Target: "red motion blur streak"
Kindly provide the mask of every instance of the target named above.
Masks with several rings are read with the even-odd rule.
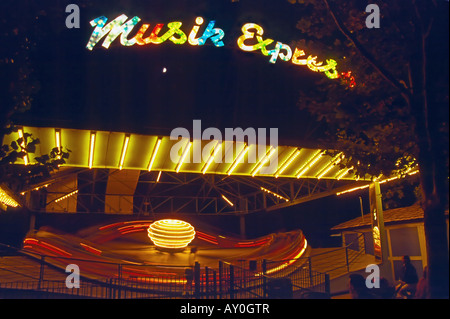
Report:
[[[235,247],[239,248],[240,247],[255,247],[262,246],[269,242],[271,238],[267,238],[269,237],[265,238],[264,238],[257,241],[239,242],[236,245],[235,243]]]
[[[199,238],[200,239],[216,245],[218,245],[218,242],[215,237],[199,231],[196,231],[197,238]]]
[[[302,235],[301,241],[299,245],[295,245],[295,242],[294,244],[294,248],[291,253],[284,257],[284,261],[280,262],[281,263],[276,263],[276,266],[269,269],[267,269],[267,274],[272,274],[276,272],[280,271],[284,269],[292,264],[302,257],[307,245],[306,238]],[[257,274],[254,276],[258,276],[261,274]]]
[[[146,231],[150,224],[151,223],[144,223],[146,224],[141,224],[126,226],[121,227],[117,229],[121,234],[122,235],[130,233],[138,232],[142,231]]]
[[[32,238],[27,238],[24,240],[24,244],[27,244],[27,247],[30,246],[29,244],[37,246],[43,248],[52,252],[58,255],[60,255],[66,257],[70,257],[73,255],[72,254],[62,249],[48,243]]]
[[[91,241],[99,244],[107,242],[113,240],[118,237],[131,233],[143,231],[146,231],[149,226],[152,222],[151,220],[136,220],[138,221],[133,221],[119,222],[102,226],[98,228],[99,231],[93,236],[90,239]]]
[[[121,229],[117,226],[126,225],[137,223],[141,223],[142,224],[134,225],[135,226],[147,227],[153,222],[149,220],[150,221],[136,221],[120,222],[107,225],[97,228],[102,231],[105,230],[112,228],[118,228],[119,230]]]
[[[91,246],[81,243],[79,244],[83,247],[84,247],[85,250],[89,252],[93,253],[97,255],[101,255],[102,251]]]
[[[118,226],[125,224],[124,222],[118,222],[120,223],[116,223],[103,226],[98,228],[100,230],[104,230]]]
[[[77,259],[84,271],[92,276],[114,278],[117,274],[117,264],[111,263],[109,259],[105,259],[108,254],[107,248],[100,250],[95,245],[132,233],[145,232],[152,222],[140,220],[116,223],[93,229],[92,235],[71,243],[69,238],[60,238],[52,245],[37,238],[28,238],[24,240],[23,248],[28,251],[50,256],[53,263],[61,266],[63,262],[58,259],[63,256]],[[219,248],[244,248],[246,259],[264,259],[271,260],[268,269],[268,273],[277,273],[296,263],[302,257],[307,245],[306,241],[302,233],[293,232],[278,236],[273,234],[251,240],[244,240],[233,237],[227,237],[196,230],[197,239],[206,243],[215,245]],[[164,283],[177,284],[184,284],[184,269],[176,270],[172,273],[161,272],[150,264],[145,265],[153,268],[142,268],[142,264],[122,260],[127,266],[122,268],[124,277],[120,278],[124,280],[129,280],[133,282],[137,280],[148,281],[150,277],[156,283],[162,277]],[[57,247],[61,245],[60,241],[67,240],[67,251]],[[200,280],[202,284],[206,283],[206,278],[203,274]],[[236,261],[232,258],[226,262],[232,263]],[[214,280],[209,274],[209,283]],[[209,250],[213,246],[204,244]],[[104,262],[98,265],[91,262]],[[256,248],[247,251],[246,248]],[[137,265],[131,267],[130,263]],[[255,277],[259,276],[255,272]]]
[[[235,243],[233,239],[222,237],[219,239],[216,236],[213,236],[197,230],[196,233],[197,238],[210,243],[217,245],[219,245],[219,241],[223,244],[224,244],[228,247],[242,248],[249,247],[256,247],[263,246],[271,241],[272,237],[268,236],[255,241],[243,241]],[[225,245],[220,245],[223,246]]]

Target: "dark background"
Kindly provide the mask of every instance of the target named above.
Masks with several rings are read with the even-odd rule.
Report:
[[[169,1],[165,0],[133,1],[75,1],[71,0],[15,1],[5,0],[3,13],[9,12],[18,18],[17,24],[29,30],[30,36],[35,44],[30,55],[33,68],[32,79],[39,82],[39,91],[34,95],[31,110],[14,116],[15,122],[25,125],[120,131],[145,134],[169,134],[172,129],[181,126],[191,130],[193,119],[201,119],[203,128],[216,127],[222,130],[227,127],[278,128],[280,140],[306,147],[314,146],[321,135],[320,125],[298,107],[300,90],[307,91],[325,75],[312,72],[306,68],[278,60],[276,64],[269,63],[270,57],[263,56],[260,51],[246,52],[239,49],[236,42],[241,33],[241,27],[248,22],[257,23],[265,29],[264,39],[269,38],[288,44],[295,50],[292,41],[302,39],[302,33],[294,26],[303,13],[284,0],[271,1],[259,0]],[[278,212],[250,214],[246,218],[247,237],[256,237],[272,232],[302,229],[314,247],[340,243],[338,238],[329,238],[329,229],[336,224],[360,215],[359,198],[360,194],[328,198],[288,208]],[[88,22],[100,16],[106,16],[109,22],[124,13],[130,18],[138,15],[142,20],[132,31],[129,38],[133,37],[143,23],[149,23],[151,31],[156,23],[183,22],[182,30],[189,36],[196,17],[201,15],[205,21],[198,34],[201,35],[209,20],[216,20],[216,27],[225,30],[224,47],[216,48],[209,39],[205,46],[176,45],[169,41],[156,45],[123,47],[118,37],[108,50],[102,48],[103,38],[92,51],[85,49],[93,29]],[[43,217],[37,219],[37,226],[51,224],[71,232],[85,224],[85,216]],[[9,230],[0,239],[10,241],[26,230],[27,213],[20,215],[20,222],[12,222],[9,213],[0,217],[1,223]],[[69,3],[79,4],[81,11],[81,29],[68,29],[65,25],[66,16],[65,9]],[[225,226],[227,231],[239,233],[239,218],[234,216],[214,216],[207,219],[212,225]],[[322,60],[335,57],[331,51],[329,56],[318,57]]]
[[[177,127],[185,127],[191,130],[193,119],[201,119],[203,128],[211,126],[221,129],[228,127],[278,128],[281,140],[293,140],[310,143],[318,136],[317,125],[306,113],[299,110],[297,106],[300,90],[306,90],[315,85],[313,81],[325,76],[310,71],[305,67],[278,60],[276,64],[269,63],[270,57],[263,56],[260,51],[244,52],[237,45],[236,41],[241,34],[241,27],[248,22],[257,23],[265,29],[264,39],[269,38],[279,41],[289,44],[302,38],[301,32],[295,28],[297,19],[303,14],[294,6],[285,1],[242,0],[234,3],[228,0],[202,1],[97,1],[79,1],[81,12],[81,29],[68,29],[65,25],[65,6],[75,1],[38,1],[38,7],[25,7],[20,10],[28,11],[27,17],[33,17],[33,9],[37,18],[30,25],[38,40],[32,54],[34,73],[40,83],[41,88],[36,96],[31,110],[17,117],[19,121],[39,125],[133,132],[137,133],[168,132]],[[128,37],[133,38],[143,23],[151,24],[147,34],[152,30],[156,23],[183,22],[182,30],[188,35],[195,24],[195,17],[202,16],[205,21],[198,34],[201,35],[210,19],[216,21],[216,27],[225,30],[224,47],[215,47],[209,39],[204,46],[176,45],[169,41],[156,45],[123,47],[118,37],[108,49],[102,48],[103,38],[92,51],[85,49],[93,29],[88,22],[100,16],[108,17],[108,23],[121,14],[126,14],[129,19],[137,15],[141,20]]]

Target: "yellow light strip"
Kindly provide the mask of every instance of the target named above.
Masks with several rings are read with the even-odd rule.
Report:
[[[129,143],[130,137],[131,136],[127,135],[126,134],[123,146],[120,160],[119,165],[119,169],[122,170],[123,166],[127,151]]]
[[[33,191],[38,191],[39,189],[46,188],[50,185],[48,184],[44,184],[46,185],[36,187],[32,189],[30,189],[26,191],[24,191],[19,194],[24,195],[25,195],[26,192]]]
[[[359,190],[367,188],[371,185],[369,184],[367,185],[366,185],[349,189],[341,192],[336,193],[337,196]],[[393,181],[401,178],[401,176],[397,176],[389,178],[379,181],[379,184],[381,184]],[[410,176],[419,173],[419,170],[417,170],[407,174],[410,175]]]
[[[341,153],[339,153],[339,154],[335,156],[325,168],[318,174],[317,179],[320,179],[326,174],[334,167],[338,164],[339,164],[342,159],[342,158],[339,157],[343,154]]]
[[[227,172],[228,175],[231,175],[234,170],[239,163],[248,151],[249,150],[249,146],[245,144],[244,148],[240,153],[238,157],[237,157],[230,168]]]
[[[61,151],[61,130],[59,129],[55,129],[55,138],[56,146],[58,149],[58,151]]]
[[[419,173],[419,170],[415,170],[417,171],[414,171],[410,173],[407,174],[411,176],[412,175],[414,175]]]
[[[336,193],[337,196],[339,196],[343,194],[348,193],[355,191],[364,189],[369,187],[371,185],[369,184],[366,185],[358,187],[352,188],[348,190]]]
[[[220,150],[222,146],[222,145],[221,141],[218,141],[214,149],[214,150],[213,154],[211,154],[207,162],[202,170],[202,173],[205,174],[208,168]]]
[[[0,203],[4,204],[4,205],[12,207],[16,207],[19,206],[19,203],[10,196],[4,189],[0,187]]]
[[[89,168],[91,169],[93,166],[94,152],[95,144],[96,134],[95,132],[91,132],[90,135],[90,139],[89,156]]]
[[[46,185],[36,187],[33,189],[31,190],[38,191],[39,189],[46,188],[50,185],[48,184],[44,184]],[[23,195],[22,192],[21,194]]]
[[[229,205],[233,207],[235,205],[224,195],[222,195],[222,197]]]
[[[20,144],[23,150],[27,153],[25,149],[26,147],[25,139],[24,136],[23,129],[19,128],[18,131],[19,138],[21,138],[23,139],[21,144]],[[25,166],[26,164],[27,166],[29,162],[28,159],[28,154],[26,154],[23,158]]]
[[[162,171],[159,171],[156,181],[156,182],[160,182],[159,181],[161,177]]]
[[[159,138],[158,139],[152,153],[151,159],[148,166],[148,171],[151,171],[152,167],[158,152],[159,148],[161,144],[162,140],[163,139]]]
[[[396,177],[389,178],[379,181],[379,184],[381,184],[395,180],[399,179],[401,177],[396,176]],[[375,182],[378,180],[374,179],[374,183]]]
[[[300,150],[299,149],[295,149],[294,151],[289,157],[282,165],[275,174],[275,177],[278,178],[286,169],[298,156],[300,154]]]
[[[270,149],[260,161],[254,169],[252,173],[252,177],[254,177],[260,170],[270,159],[275,153],[277,149],[278,148],[273,148],[271,145]]]
[[[78,193],[78,190],[74,190],[76,191],[73,191],[63,196],[56,199],[55,202],[58,202],[65,199]]]
[[[157,234],[160,240],[164,240],[168,242],[178,242],[179,240],[188,239],[192,237],[192,236],[191,232],[187,231],[179,230],[169,230],[163,231],[159,229],[156,229],[152,228],[152,229],[156,235]],[[176,238],[174,238],[174,235],[176,235]]]
[[[379,184],[381,184],[392,181],[398,179],[402,178],[400,177],[402,176],[394,176],[396,177],[389,178],[379,181]],[[415,174],[419,173],[419,170],[416,170],[410,173],[406,173],[411,176],[411,175],[415,175]],[[412,170],[412,168],[411,168],[407,170],[407,172]]]
[[[304,166],[300,169],[298,175],[297,173],[296,177],[299,178],[308,170],[320,159],[322,155],[325,151],[319,150],[318,150]]]
[[[348,172],[354,168],[354,166],[351,167],[347,169],[343,169],[345,170],[340,174],[337,176],[337,180],[340,180],[341,179],[348,174]]]
[[[178,173],[180,171],[181,167],[182,166],[185,159],[189,153],[189,151],[192,145],[192,143],[193,142],[189,141],[184,151],[176,168],[176,173]]]
[[[282,196],[263,187],[260,187],[261,190],[274,196],[280,199],[282,199],[286,201],[287,202],[289,202],[289,199]]]
[[[56,146],[58,150],[58,152],[61,152],[61,130],[59,129],[55,129],[55,140]],[[62,157],[59,155],[58,154],[57,159],[59,159]],[[60,165],[57,166],[60,167]]]

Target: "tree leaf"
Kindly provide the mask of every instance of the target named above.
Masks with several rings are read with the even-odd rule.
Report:
[[[13,148],[11,149],[18,150],[19,147],[18,146],[16,142],[17,141],[12,141],[10,145],[10,146]]]

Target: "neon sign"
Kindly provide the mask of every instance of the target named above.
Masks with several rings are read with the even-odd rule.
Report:
[[[123,14],[107,24],[108,19],[104,16],[99,17],[89,22],[94,30],[86,46],[87,50],[93,50],[96,45],[104,38],[102,47],[108,49],[112,43],[120,36],[120,42],[122,46],[145,45],[159,45],[167,41],[177,45],[182,45],[188,43],[193,46],[204,46],[209,39],[216,47],[222,47],[225,45],[223,41],[226,33],[221,29],[215,27],[216,20],[209,21],[202,35],[199,36],[200,27],[204,24],[205,20],[201,17],[197,17],[194,25],[188,34],[182,30],[183,23],[178,21],[169,22],[166,27],[161,23],[156,24],[150,33],[150,24],[144,23],[140,28],[134,37],[130,39],[129,36],[134,27],[142,20],[136,16],[128,20],[127,16]],[[289,45],[269,38],[263,40],[264,30],[260,25],[253,23],[245,23],[241,29],[242,33],[237,40],[238,47],[243,51],[247,52],[260,51],[265,56],[270,56],[269,62],[274,64],[279,60],[286,62],[291,61],[293,65],[305,66],[312,71],[324,73],[329,79],[336,79],[340,78],[352,88],[356,85],[355,80],[350,71],[338,73],[337,68],[337,62],[332,59],[328,59],[324,62],[317,61],[317,56],[311,55],[307,56],[304,50],[298,48],[292,49]],[[274,44],[273,48],[269,49],[267,48]],[[164,34],[160,34],[164,28]]]
[[[90,21],[91,26],[95,28],[86,47],[91,51],[101,39],[105,37],[102,46],[107,49],[116,38],[120,35],[120,43],[124,46],[155,44],[158,45],[163,43],[168,40],[178,45],[181,45],[188,41],[190,45],[196,45],[203,46],[209,38],[216,47],[221,47],[225,44],[221,41],[225,35],[224,30],[215,27],[215,21],[210,21],[207,26],[202,36],[198,38],[196,37],[200,27],[204,22],[203,17],[197,17],[196,24],[192,29],[188,37],[185,32],[181,30],[182,22],[176,21],[168,23],[167,26],[168,30],[162,35],[158,36],[165,24],[156,24],[149,36],[144,38],[144,36],[151,24],[143,24],[137,34],[131,39],[127,39],[132,29],[142,20],[136,16],[126,22],[128,17],[123,14],[107,24],[108,19],[102,16]]]
[[[237,42],[242,51],[255,51],[260,50],[263,55],[271,57],[269,61],[271,63],[275,63],[279,57],[283,61],[287,61],[291,60],[293,64],[300,65],[306,65],[311,70],[315,72],[324,72],[327,77],[331,79],[335,79],[339,77],[339,75],[336,69],[337,63],[336,61],[331,59],[327,60],[327,64],[323,66],[323,62],[317,62],[317,57],[311,55],[306,58],[300,58],[306,56],[305,52],[297,48],[295,49],[294,53],[289,45],[279,42],[277,42],[274,49],[268,50],[266,47],[274,42],[273,38],[264,40],[262,37],[264,31],[262,27],[253,23],[247,23],[242,28],[243,35],[238,38]],[[252,45],[245,44],[245,40],[256,39],[257,43]],[[256,30],[253,32],[250,30]]]

